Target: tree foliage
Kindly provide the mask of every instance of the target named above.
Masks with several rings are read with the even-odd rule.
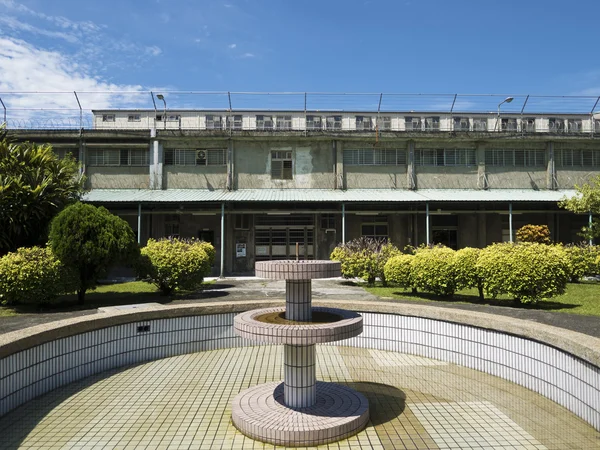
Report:
[[[141,256],[136,268],[139,276],[147,282],[155,284],[163,295],[168,295],[177,289],[192,290],[200,287],[204,279],[210,272],[215,253],[214,247],[209,243],[192,239],[188,240],[176,238],[168,238],[159,240],[149,239],[147,246],[141,249]]]
[[[52,220],[50,230],[49,243],[54,253],[66,266],[75,270],[78,275],[77,288],[79,303],[83,304],[86,291],[93,288],[97,285],[97,280],[106,275],[109,268],[119,262],[127,263],[135,260],[139,252],[133,231],[127,222],[111,213],[103,207],[96,207],[88,204],[76,203],[67,207]]]
[[[67,205],[77,200],[83,192],[83,178],[78,172],[78,164],[71,156],[60,160],[49,145],[39,145],[31,143],[14,143],[4,134],[0,139],[0,255],[18,248],[46,243],[49,223],[56,214]]]
[[[559,207],[563,208],[575,213],[582,214],[587,214],[591,213],[597,216],[600,214],[600,175],[594,178],[588,183],[581,185],[575,185],[577,194],[570,198],[564,198],[558,203]],[[583,227],[580,235],[587,239],[592,239],[600,236],[600,223],[595,217],[593,222],[589,225]]]

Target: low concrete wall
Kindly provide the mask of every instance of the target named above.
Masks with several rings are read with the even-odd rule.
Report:
[[[401,352],[437,359],[482,371],[522,385],[559,403],[600,431],[600,339],[570,331],[532,322],[488,314],[418,305],[399,305],[389,302],[335,301],[314,301],[314,306],[341,307],[361,312],[364,318],[364,331],[362,335],[334,344]],[[105,312],[51,323],[0,335],[0,416],[37,396],[71,382],[109,369],[186,353],[251,345],[234,334],[232,326],[235,313],[261,307],[282,306],[283,301],[250,301],[241,303],[220,303],[168,306],[158,305],[124,309],[110,308]]]

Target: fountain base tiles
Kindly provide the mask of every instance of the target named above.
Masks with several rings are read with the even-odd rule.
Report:
[[[312,308],[311,279],[335,277],[340,275],[340,263],[329,261],[265,261],[256,264],[256,274],[260,277],[286,280],[286,307],[254,310],[240,314],[235,318],[234,327],[238,336],[258,342],[284,345],[284,380],[252,387],[237,395],[232,404],[232,419],[235,426],[244,434],[254,439],[278,445],[293,446],[314,446],[344,439],[362,430],[369,420],[369,408],[367,399],[361,394],[345,386],[317,381],[316,374],[315,344],[338,341],[362,334],[363,325],[361,316],[355,312],[333,308]]]

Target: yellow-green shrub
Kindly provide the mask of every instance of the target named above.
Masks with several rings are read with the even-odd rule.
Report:
[[[414,256],[409,254],[400,254],[390,258],[386,263],[384,267],[384,272],[386,280],[394,283],[401,287],[407,288],[412,286],[410,275],[411,273],[411,267]]]
[[[411,278],[412,286],[427,292],[431,292],[443,296],[452,296],[456,289],[456,281],[454,269],[454,250],[443,246],[435,246],[427,248],[420,248],[416,250],[411,267]]]
[[[454,268],[456,287],[457,290],[468,288],[478,288],[480,300],[484,298],[483,291],[483,285],[482,280],[476,269],[476,265],[481,249],[466,247],[455,252]]]
[[[529,224],[524,226],[520,228],[516,231],[516,237],[518,242],[532,242],[544,244],[551,244],[550,231],[547,225],[533,225]]]
[[[384,267],[389,258],[401,253],[393,244],[370,238],[362,237],[337,246],[330,255],[330,259],[336,261],[340,261],[342,276],[349,278],[357,277],[365,280],[372,285],[378,276],[385,283]]]
[[[476,266],[477,271],[483,280],[483,287],[486,293],[494,297],[500,294],[508,294],[518,301],[525,303],[534,303],[563,293],[569,279],[569,260],[562,246],[558,246],[535,243],[521,243],[517,244],[503,243],[491,245],[481,250]]]
[[[564,248],[569,259],[570,281],[577,282],[584,276],[590,276],[598,273],[598,267],[597,258],[600,257],[600,248],[597,246],[591,246],[584,242],[576,245],[567,245]]]
[[[0,258],[0,303],[5,305],[28,304],[44,304],[50,302],[62,294],[75,291],[76,285],[76,280],[73,272],[67,270],[53,254],[49,248],[32,247],[28,248],[20,248],[15,252],[9,253]]]
[[[205,276],[210,273],[211,265],[211,254],[214,259],[214,247],[211,253],[212,245],[202,241],[175,238],[157,240],[149,239],[147,246],[141,249],[141,258],[137,265],[138,276],[146,281],[155,284],[163,295],[168,295],[176,290],[192,290],[201,286]]]

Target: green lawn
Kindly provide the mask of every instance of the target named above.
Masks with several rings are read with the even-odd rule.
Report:
[[[424,302],[467,303],[515,307],[538,310],[564,312],[576,314],[600,316],[600,283],[569,283],[565,294],[545,301],[541,301],[534,305],[516,303],[507,296],[501,296],[496,299],[487,298],[483,301],[479,300],[477,289],[468,289],[459,291],[450,299],[440,297],[432,294],[422,293],[413,294],[410,289],[394,287],[384,287],[379,284],[371,287],[363,285],[366,290],[372,294],[385,299],[398,299],[420,301]]]
[[[0,317],[5,317],[28,313],[44,312],[73,311],[95,309],[99,307],[153,302],[166,303],[176,299],[182,299],[191,294],[189,291],[178,292],[170,296],[161,296],[156,287],[152,284],[141,281],[135,281],[123,283],[99,286],[94,290],[86,292],[85,305],[79,305],[77,302],[77,296],[75,293],[60,297],[56,301],[49,305],[40,306],[34,305],[22,305],[15,307],[0,307]],[[214,283],[214,281],[202,283],[206,285]]]

